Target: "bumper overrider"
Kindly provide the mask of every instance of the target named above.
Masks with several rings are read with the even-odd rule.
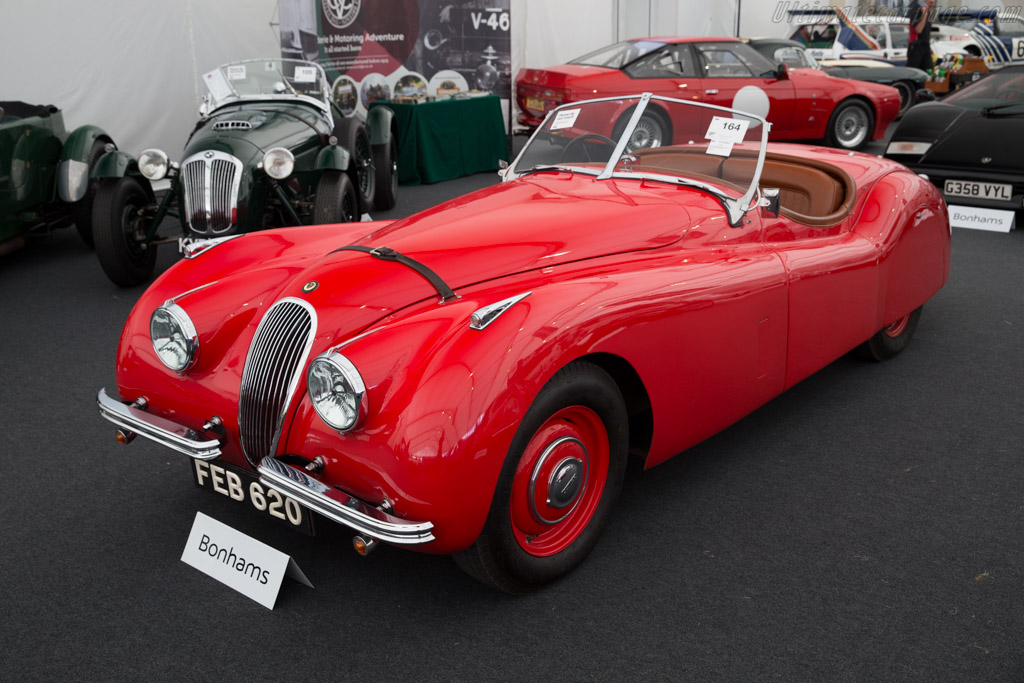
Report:
[[[415,522],[398,518],[374,506],[308,476],[304,471],[270,456],[263,458],[258,470],[261,483],[297,501],[308,508],[337,523],[344,525],[378,540],[400,545],[415,545],[428,543],[434,540],[432,522]],[[101,416],[128,433],[145,437],[171,449],[199,460],[213,460],[221,455],[220,442],[194,430],[147,412],[136,404],[126,404],[110,397],[102,388],[98,393],[97,400]]]

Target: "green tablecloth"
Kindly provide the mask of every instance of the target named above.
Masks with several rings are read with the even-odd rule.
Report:
[[[509,160],[506,133],[499,99],[495,96],[448,100],[418,104],[398,104],[374,101],[370,106],[385,105],[395,111],[399,146],[398,175],[400,184],[434,183],[484,171],[497,170],[499,159]]]

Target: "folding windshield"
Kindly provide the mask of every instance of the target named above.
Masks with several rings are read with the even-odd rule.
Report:
[[[508,179],[532,173],[567,172],[594,176],[597,181],[612,178],[637,178],[699,188],[720,199],[734,225],[751,206],[757,192],[770,124],[757,115],[717,106],[643,94],[620,98],[603,98],[564,105],[551,111],[523,149],[506,175]]]
[[[210,94],[212,108],[240,100],[260,99],[303,100],[315,105],[324,111],[329,113],[329,105],[327,80],[323,69],[317,64],[300,60],[282,59],[263,59],[228,63],[204,75],[203,79]]]
[[[619,69],[653,51],[663,47],[665,43],[658,41],[644,41],[625,41],[608,46],[582,56],[569,62],[569,64],[596,66]]]

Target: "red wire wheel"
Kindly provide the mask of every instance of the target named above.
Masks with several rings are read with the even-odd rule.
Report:
[[[564,550],[576,540],[592,518],[604,491],[609,469],[609,444],[605,426],[596,412],[585,406],[577,405],[561,409],[549,418],[534,435],[523,453],[515,472],[509,509],[513,534],[520,547],[529,554],[540,557],[550,556]]]
[[[899,337],[906,329],[909,323],[912,314],[907,314],[907,315],[895,321],[884,329],[883,332],[889,337],[894,339]]]
[[[877,332],[867,341],[859,347],[858,352],[864,357],[872,360],[881,361],[886,360],[902,352],[910,342],[914,334],[923,308],[919,308],[889,324]]]
[[[625,474],[628,446],[628,417],[625,402],[615,381],[604,369],[587,361],[576,361],[562,368],[543,386],[522,419],[505,456],[485,525],[474,545],[453,556],[461,568],[476,579],[509,593],[524,593],[565,575],[586,558],[597,542],[610,516]]]

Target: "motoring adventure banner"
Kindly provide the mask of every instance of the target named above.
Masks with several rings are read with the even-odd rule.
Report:
[[[373,100],[484,93],[495,94],[507,101],[511,96],[510,0],[281,0],[278,6],[282,56],[320,62],[331,81],[334,98],[345,113],[363,112]]]

